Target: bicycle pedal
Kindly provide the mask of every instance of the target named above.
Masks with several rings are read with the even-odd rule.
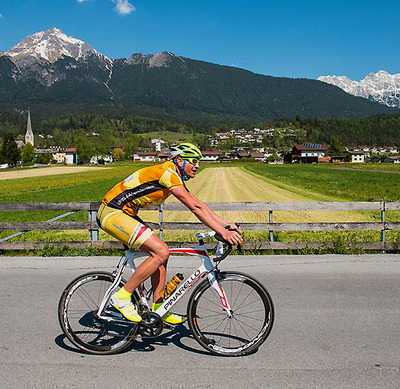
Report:
[[[126,320],[122,313],[117,310],[113,308],[111,309],[106,309],[105,308],[104,313],[111,317],[118,319],[124,319]]]
[[[171,329],[175,329],[177,326],[182,324],[183,323],[176,324],[172,324],[165,322],[163,323],[165,324],[163,324],[165,328]]]

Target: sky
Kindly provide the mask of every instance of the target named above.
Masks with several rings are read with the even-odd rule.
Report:
[[[400,0],[243,0],[185,0],[0,0],[0,51],[7,51],[26,36],[54,27],[61,29],[67,36],[72,36],[88,43],[103,54],[115,59],[128,57],[134,53],[154,54],[161,51],[168,51],[183,57],[242,68],[260,74],[282,77],[314,79],[321,75],[343,75],[358,81],[370,73],[385,70],[391,74],[400,73],[400,55],[399,28]]]

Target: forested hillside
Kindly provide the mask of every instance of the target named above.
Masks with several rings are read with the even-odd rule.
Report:
[[[142,137],[135,138],[134,135],[153,133],[165,131],[181,134],[183,139],[187,138],[196,139],[199,143],[206,144],[203,135],[211,135],[217,132],[224,132],[231,128],[244,128],[251,129],[255,127],[262,128],[290,128],[304,129],[305,136],[300,140],[318,143],[329,143],[333,135],[346,145],[387,146],[400,146],[400,115],[377,115],[369,118],[349,119],[307,119],[299,117],[262,122],[228,121],[224,123],[215,124],[211,121],[202,121],[152,118],[127,115],[128,116],[94,115],[84,114],[80,115],[68,115],[49,118],[42,118],[32,115],[32,126],[35,134],[54,135],[53,141],[47,139],[47,144],[62,142],[60,146],[71,146],[77,136],[86,136],[95,133],[101,134],[107,144],[107,136],[114,139],[117,144],[119,139],[130,138],[134,144],[140,144]],[[26,114],[0,112],[0,137],[7,133],[24,134],[26,130]],[[292,143],[299,140],[292,139]],[[287,142],[283,145],[288,146]]]

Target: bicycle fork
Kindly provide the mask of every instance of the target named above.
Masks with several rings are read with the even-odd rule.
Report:
[[[231,308],[227,297],[223,288],[218,281],[216,277],[215,271],[213,271],[208,274],[208,277],[210,284],[214,289],[218,295],[223,308],[226,311],[229,318],[232,318],[233,314],[233,312]]]

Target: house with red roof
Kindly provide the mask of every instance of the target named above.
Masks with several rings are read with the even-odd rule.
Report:
[[[294,146],[291,153],[286,156],[286,162],[291,163],[311,163],[326,162],[325,158],[328,147],[326,145],[320,144],[306,143],[298,144]]]
[[[203,158],[200,160],[203,162],[209,161],[214,162],[218,160],[222,155],[222,151],[202,151]]]

